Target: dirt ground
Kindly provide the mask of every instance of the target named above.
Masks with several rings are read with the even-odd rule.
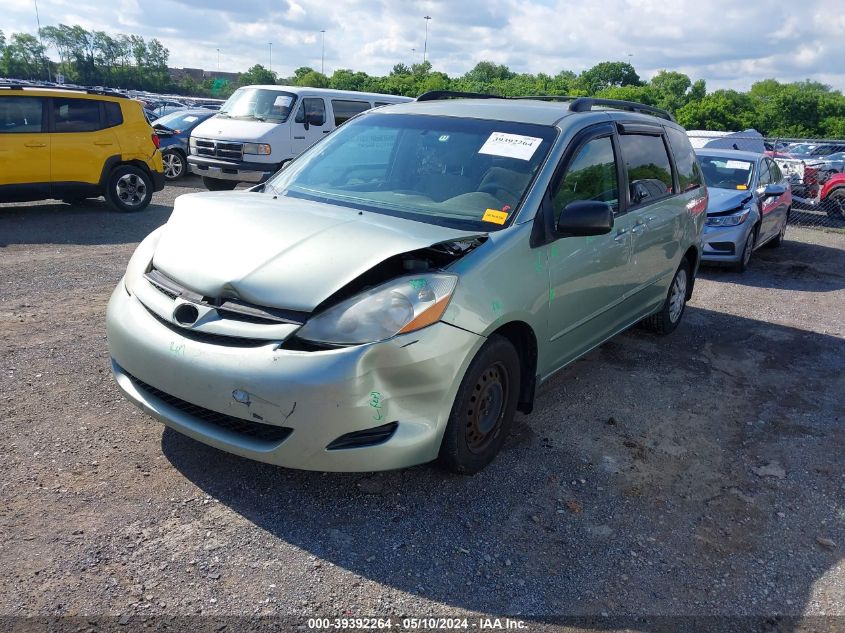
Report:
[[[783,248],[759,250],[744,276],[716,268],[703,270],[681,327],[665,339],[634,327],[561,372],[542,388],[534,415],[520,416],[503,452],[491,466],[474,477],[453,477],[428,466],[368,475],[300,472],[258,464],[205,446],[164,428],[122,399],[110,375],[104,324],[105,305],[136,243],[169,216],[175,195],[193,190],[192,181],[161,191],[148,211],[130,216],[111,213],[100,200],[76,206],[48,203],[0,206],[0,616],[115,616],[124,625],[163,616],[296,616],[400,616],[512,615],[540,631],[562,616],[598,616],[591,626],[612,628],[613,616],[637,616],[633,629],[656,630],[655,616],[845,616],[845,235],[791,227]],[[777,621],[791,630],[803,626],[787,619]]]

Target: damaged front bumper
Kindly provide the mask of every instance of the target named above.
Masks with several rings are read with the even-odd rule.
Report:
[[[293,468],[324,471],[370,471],[396,469],[430,461],[435,458],[462,375],[485,338],[442,322],[383,342],[324,351],[296,351],[280,349],[277,342],[241,347],[190,339],[152,314],[136,297],[128,294],[122,281],[112,294],[107,313],[108,339],[115,379],[126,397],[149,414],[174,429],[211,446],[255,460]],[[378,427],[383,430],[374,434],[356,433]],[[368,437],[381,443],[366,445]],[[347,448],[329,448],[333,443]]]

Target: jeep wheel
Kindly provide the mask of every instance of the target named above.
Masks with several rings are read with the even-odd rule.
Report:
[[[239,184],[235,181],[217,179],[204,176],[202,178],[203,185],[210,191],[229,191],[234,189]]]
[[[143,170],[131,165],[121,165],[113,170],[109,176],[105,193],[106,202],[115,210],[122,212],[131,212],[140,211],[147,207],[151,200],[153,192],[153,186],[150,178]]]
[[[467,370],[458,390],[441,444],[438,460],[441,467],[453,472],[463,474],[473,474],[479,471],[493,460],[507,435],[515,414],[520,386],[520,362],[516,351],[511,343],[503,337],[493,334],[481,348]]]

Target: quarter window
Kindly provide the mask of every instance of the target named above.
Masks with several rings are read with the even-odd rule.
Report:
[[[621,153],[624,159],[629,187],[629,193],[632,206],[647,204],[655,200],[673,194],[673,185],[671,165],[662,136],[639,134],[625,134],[620,136]]]
[[[106,121],[106,127],[112,127],[117,126],[123,123],[123,119],[121,109],[119,104],[115,102],[104,102]]]
[[[100,114],[100,102],[95,100],[60,98],[53,98],[53,107],[55,126],[55,132],[87,132],[102,129]]]
[[[563,209],[570,203],[575,201],[592,200],[608,202],[616,213],[618,209],[617,169],[613,145],[611,137],[600,137],[587,142],[580,150],[568,168],[553,196],[553,201],[556,223]]]
[[[675,160],[675,164],[678,174],[680,192],[685,192],[700,187],[704,181],[699,164],[686,134],[674,128],[666,127],[667,137]]]
[[[44,131],[42,126],[43,116],[43,100],[39,98],[27,97],[0,97],[0,133],[6,134],[21,133],[39,133]]]
[[[367,102],[348,100],[332,100],[332,108],[334,113],[335,127],[340,125],[355,115],[370,109],[371,105]]]
[[[322,98],[303,98],[302,102],[295,118],[295,122],[300,123],[305,123],[307,113],[309,124],[320,127],[325,124],[326,115],[325,110],[325,104]]]

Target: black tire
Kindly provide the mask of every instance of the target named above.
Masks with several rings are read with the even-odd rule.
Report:
[[[688,262],[684,259],[674,275],[665,300],[659,311],[645,319],[643,323],[649,329],[659,334],[665,335],[675,331],[682,318],[686,304],[688,289],[691,282]]]
[[[733,265],[733,271],[740,273],[744,273],[747,269],[749,263],[755,246],[756,245],[759,226],[755,226],[751,231],[746,239],[743,249],[740,255],[740,259]]]
[[[163,164],[165,177],[166,181],[174,181],[184,177],[187,171],[187,160],[184,154],[180,150],[162,151]]]
[[[824,208],[830,218],[845,221],[845,188],[840,188],[832,191],[823,202]]]
[[[202,179],[203,185],[210,191],[229,191],[234,189],[238,183],[234,181],[216,179],[203,176]]]
[[[486,342],[469,365],[458,390],[440,448],[438,462],[443,469],[460,474],[473,474],[481,470],[493,460],[507,436],[515,414],[521,382],[519,357],[512,344],[503,336],[493,335]]]
[[[107,180],[106,190],[104,194],[107,202],[112,209],[121,212],[134,212],[143,210],[149,205],[153,194],[153,184],[149,175],[140,168],[130,165],[121,165],[112,170]]]
[[[778,235],[768,242],[765,246],[772,248],[776,248],[782,245],[785,239],[785,234],[791,212],[791,206],[787,210],[786,216],[779,232]]]

